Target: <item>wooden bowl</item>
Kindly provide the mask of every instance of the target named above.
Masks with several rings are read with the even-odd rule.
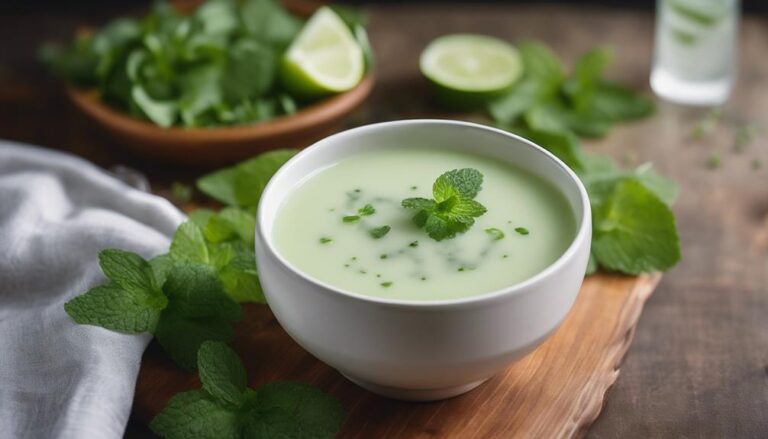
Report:
[[[162,128],[150,122],[139,119],[113,108],[102,102],[97,92],[93,90],[83,90],[67,87],[66,92],[71,101],[91,121],[121,146],[140,156],[162,162],[192,166],[211,167],[233,163],[270,149],[304,147],[340,128],[344,117],[361,105],[372,89],[374,80],[370,72],[354,89],[322,100],[304,107],[295,114],[253,124],[224,127],[202,128],[186,128],[180,127]]]

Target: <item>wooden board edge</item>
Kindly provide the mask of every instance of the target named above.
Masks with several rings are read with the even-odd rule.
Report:
[[[563,437],[571,437],[580,438],[585,436],[589,428],[596,420],[602,411],[608,394],[618,378],[621,366],[632,343],[637,325],[645,304],[659,283],[662,277],[662,273],[649,273],[638,276],[637,282],[633,283],[629,301],[625,305],[618,320],[620,324],[614,328],[612,337],[614,341],[597,372],[601,377],[596,382],[597,390],[585,388],[580,396],[581,403],[578,411],[573,418],[570,431],[563,431]]]

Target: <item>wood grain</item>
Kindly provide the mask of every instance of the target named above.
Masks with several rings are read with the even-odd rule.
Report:
[[[354,385],[328,366],[317,360],[292,341],[275,320],[267,307],[252,305],[246,306],[246,319],[238,325],[234,347],[245,360],[251,386],[256,386],[277,380],[299,380],[312,383],[338,397],[348,412],[341,438],[410,438],[433,437],[448,438],[535,437],[550,438],[579,436],[598,417],[606,393],[618,377],[618,368],[632,340],[636,323],[645,302],[659,281],[660,275],[634,277],[600,274],[586,279],[573,308],[561,327],[538,349],[476,389],[459,397],[432,403],[408,403],[381,398]],[[196,375],[182,372],[154,345],[145,353],[137,383],[134,407],[135,413],[146,422],[158,413],[173,394],[200,386]]]

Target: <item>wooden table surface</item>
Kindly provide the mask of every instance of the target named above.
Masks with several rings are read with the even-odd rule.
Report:
[[[692,141],[690,132],[705,110],[685,108],[660,102],[655,117],[615,129],[605,140],[587,143],[589,150],[605,152],[630,165],[652,160],[656,167],[679,182],[682,194],[675,207],[683,246],[683,261],[664,277],[641,317],[635,339],[603,412],[587,435],[594,438],[639,437],[768,437],[768,56],[768,20],[764,17],[747,17],[743,20],[739,82],[732,98],[723,109],[731,119],[756,124],[763,132],[740,153],[733,151],[734,127],[725,122],[703,141]],[[371,7],[371,36],[377,55],[378,84],[369,102],[349,120],[349,124],[426,116],[457,117],[478,120],[478,116],[440,114],[432,108],[417,70],[418,53],[430,39],[448,32],[483,32],[513,40],[541,39],[568,61],[597,44],[611,44],[616,50],[616,63],[609,76],[647,90],[652,45],[653,15],[636,11],[599,9],[589,6],[423,6]],[[147,173],[156,189],[165,194],[170,181],[193,179],[197,173],[144,163],[112,149],[107,141],[89,130],[34,60],[34,49],[42,40],[69,35],[74,27],[84,22],[99,23],[103,18],[123,11],[110,10],[106,5],[75,8],[56,16],[11,11],[0,16],[0,137],[73,151],[105,166],[124,162]],[[713,152],[722,158],[721,166],[710,170],[705,163]],[[144,430],[133,422],[127,436],[144,437]],[[752,169],[755,159],[762,161],[761,169]]]

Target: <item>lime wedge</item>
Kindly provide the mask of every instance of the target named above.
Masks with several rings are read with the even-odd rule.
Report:
[[[518,52],[514,47],[502,40],[484,35],[464,34],[453,34],[440,37],[432,41],[423,51],[420,58],[420,69],[423,75],[427,77],[433,85],[437,96],[445,103],[455,107],[472,107],[483,103],[509,90],[523,74],[523,66]]]
[[[327,7],[321,7],[308,21],[286,52],[281,63],[281,80],[288,91],[299,97],[310,98],[350,90],[360,82],[364,73],[364,58],[362,49],[349,29],[336,13]]]

